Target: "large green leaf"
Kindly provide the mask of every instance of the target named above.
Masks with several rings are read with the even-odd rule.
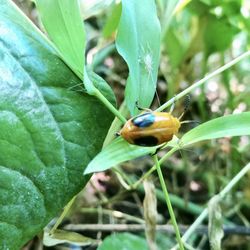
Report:
[[[113,117],[108,110],[102,106],[98,100],[80,91],[74,91],[74,86],[79,86],[80,81],[58,56],[54,50],[34,26],[20,12],[11,1],[0,0],[0,136],[0,249],[20,249],[23,244],[42,229],[62,208],[71,198],[83,188],[89,178],[82,176],[82,172],[88,163],[101,148],[104,138]],[[94,82],[99,84],[98,88],[106,90],[106,97],[113,102],[113,95],[104,82],[95,77]]]
[[[132,115],[135,115],[138,111],[135,105],[137,101],[141,107],[149,107],[151,103],[155,93],[159,62],[160,54],[160,44],[161,36],[159,20],[158,19],[154,0],[147,0],[142,2],[135,0],[122,0],[122,12],[117,34],[116,43],[117,50],[127,63],[129,70],[129,77],[127,81],[125,95],[126,103]]]

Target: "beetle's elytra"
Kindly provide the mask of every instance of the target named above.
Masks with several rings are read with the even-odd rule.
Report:
[[[173,135],[177,134],[181,125],[179,119],[166,112],[155,112],[146,112],[139,115],[128,120],[123,127],[119,133],[123,138],[131,144],[142,146],[154,146],[162,144],[169,141],[173,138]]]

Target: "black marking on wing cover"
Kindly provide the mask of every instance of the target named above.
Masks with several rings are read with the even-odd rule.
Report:
[[[158,145],[158,139],[156,137],[152,136],[143,136],[145,137],[141,137],[134,139],[134,141],[135,145],[144,146],[154,146]]]
[[[148,113],[144,113],[132,119],[132,123],[136,126],[140,128],[148,127],[149,126],[153,124],[155,120],[155,115],[150,112],[146,112]]]

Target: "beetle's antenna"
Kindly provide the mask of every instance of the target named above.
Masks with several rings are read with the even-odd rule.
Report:
[[[181,120],[181,119],[187,111],[190,105],[191,100],[190,95],[186,95],[186,97],[184,101],[184,110],[178,119]]]
[[[156,98],[159,106],[161,106],[160,99],[156,88],[155,96],[156,94]]]
[[[195,123],[199,124],[202,123],[196,120],[188,120],[180,122],[180,124],[191,123]]]

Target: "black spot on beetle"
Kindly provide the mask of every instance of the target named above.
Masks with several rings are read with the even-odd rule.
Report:
[[[141,137],[134,139],[134,144],[140,146],[154,146],[158,145],[158,139],[156,137],[152,136],[143,136],[145,137]]]
[[[147,112],[135,117],[135,118],[132,119],[132,123],[136,126],[140,128],[148,127],[149,126],[153,124],[155,120],[155,115],[150,112]]]

